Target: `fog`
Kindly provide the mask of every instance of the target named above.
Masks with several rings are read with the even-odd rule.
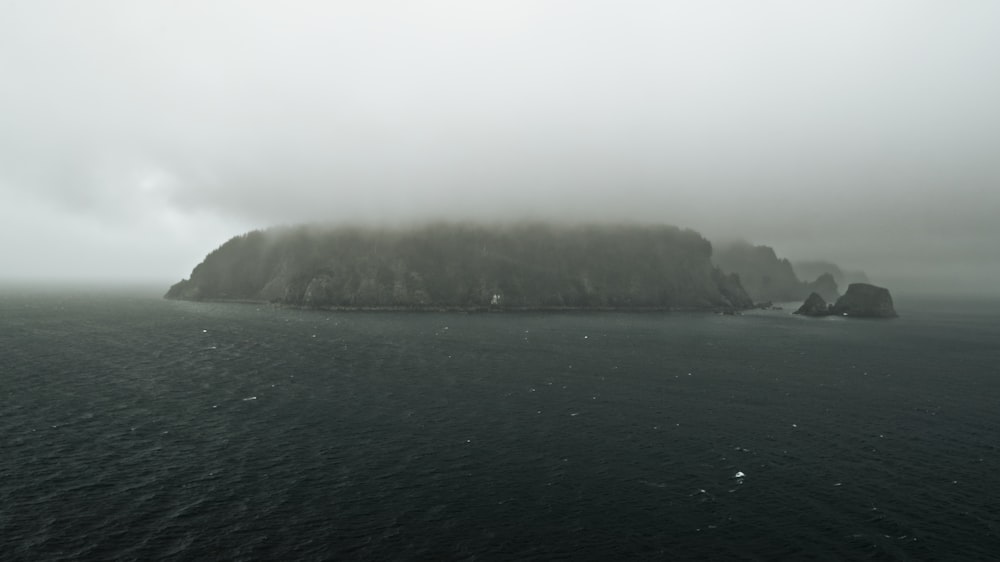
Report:
[[[875,282],[903,290],[1000,294],[1000,142],[999,3],[989,1],[761,2],[565,1],[141,2],[4,2],[0,30],[0,279],[176,281],[228,237],[253,228],[303,222],[399,223],[434,219],[505,221],[525,219],[667,223],[696,229],[714,241],[740,238],[771,246],[790,259],[831,260],[848,269],[864,269]]]

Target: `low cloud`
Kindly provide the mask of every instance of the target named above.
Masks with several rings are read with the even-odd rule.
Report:
[[[523,219],[666,222],[697,229],[714,239],[738,237],[769,244],[790,257],[830,259],[869,270],[874,279],[946,281],[945,268],[982,290],[999,278],[992,241],[1000,238],[993,212],[999,207],[1000,79],[993,72],[1000,8],[988,3],[889,2],[822,7],[794,2],[665,4],[658,2],[323,2],[203,2],[199,3],[100,1],[89,3],[15,3],[0,24],[0,191],[7,276],[59,276],[59,268],[40,265],[39,255],[73,261],[80,274],[179,277],[231,233],[272,224],[321,221],[508,220]]]

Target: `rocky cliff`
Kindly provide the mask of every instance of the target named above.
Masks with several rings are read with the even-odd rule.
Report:
[[[825,299],[820,295],[814,292],[807,297],[807,298],[801,307],[794,312],[794,314],[809,316],[825,316],[830,314],[829,306]]]
[[[823,273],[817,277],[814,281],[802,284],[803,290],[812,293],[817,294],[829,301],[836,300],[839,296],[838,284],[831,273]]]
[[[496,227],[456,224],[438,224],[406,229],[294,227],[256,231],[233,238],[205,257],[188,278],[172,286],[165,297],[192,300],[257,300],[309,307],[394,308],[564,308],[683,309],[747,308],[753,304],[737,276],[724,274],[711,263],[712,245],[696,232],[668,226],[559,226],[536,224]]]
[[[810,270],[819,272],[807,277],[798,275],[789,260],[778,257],[774,249],[764,245],[753,245],[746,242],[736,242],[723,245],[716,250],[713,260],[722,270],[738,274],[744,287],[753,300],[757,302],[766,302],[771,301],[784,302],[801,300],[811,293],[817,293],[827,300],[834,300],[840,296],[836,275],[843,275],[837,266],[824,262],[815,262]],[[823,271],[820,267],[828,267],[830,271]],[[815,279],[810,282],[801,279]]]
[[[887,318],[896,317],[893,301],[888,289],[865,283],[856,283],[849,285],[847,292],[837,300],[833,307],[833,313],[855,317],[870,317]]]
[[[839,315],[851,317],[890,318],[897,316],[890,293],[888,289],[865,283],[854,283],[849,286],[847,292],[832,305],[828,305],[824,299],[817,293],[812,293],[795,313],[808,316],[818,316]]]
[[[841,287],[845,287],[852,283],[871,283],[866,273],[860,270],[844,270],[837,265],[828,261],[816,260],[818,261],[798,261],[792,262],[792,266],[795,273],[799,279],[815,279],[825,274],[831,275],[835,283]]]

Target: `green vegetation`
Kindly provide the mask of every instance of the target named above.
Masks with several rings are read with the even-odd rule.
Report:
[[[662,308],[745,308],[752,304],[735,275],[725,275],[711,263],[712,245],[696,232],[669,226],[616,226],[610,225],[558,226],[536,223],[490,227],[479,225],[444,223],[404,229],[292,227],[251,232],[231,239],[206,257],[193,271],[190,278],[171,287],[166,298],[255,300],[310,307],[405,308],[614,308],[637,309]]]

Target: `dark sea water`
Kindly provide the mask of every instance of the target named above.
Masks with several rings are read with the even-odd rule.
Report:
[[[1000,554],[1000,311],[997,303],[896,300],[901,318],[889,321],[799,318],[786,311],[761,311],[733,317],[708,314],[545,314],[325,313],[243,305],[172,302],[137,294],[8,291],[0,295],[0,558],[7,560],[110,559],[483,559],[996,559]]]

